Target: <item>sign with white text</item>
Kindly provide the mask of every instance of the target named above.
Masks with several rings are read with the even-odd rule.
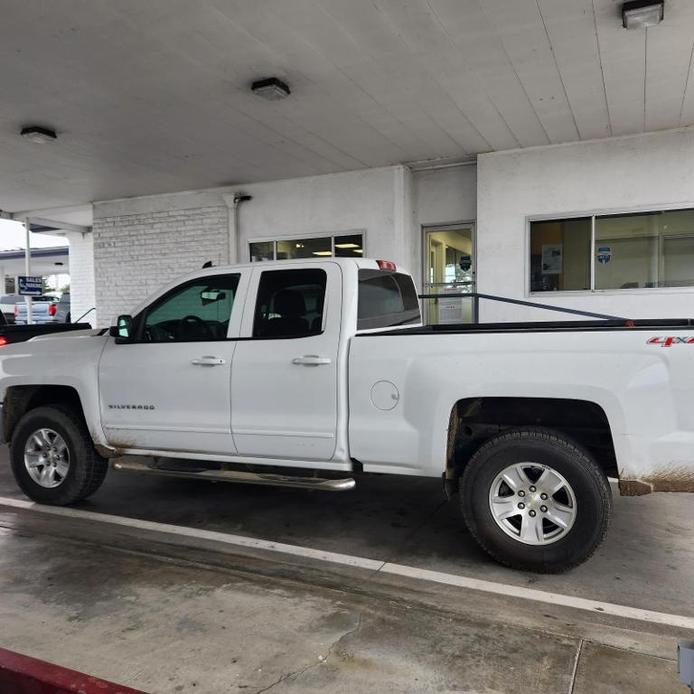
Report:
[[[18,276],[18,292],[20,295],[33,296],[41,296],[43,289],[43,281],[41,276]]]

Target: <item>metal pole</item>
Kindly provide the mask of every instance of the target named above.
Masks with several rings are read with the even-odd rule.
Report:
[[[30,228],[30,221],[28,217],[24,220],[26,236],[25,263],[25,275],[28,277],[31,273],[31,242],[30,237],[31,233]],[[31,296],[26,296],[25,298],[27,309],[27,324],[33,324],[32,305],[32,300]]]

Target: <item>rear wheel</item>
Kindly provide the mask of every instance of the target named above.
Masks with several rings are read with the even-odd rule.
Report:
[[[605,536],[611,511],[611,492],[606,476],[588,452],[567,437],[549,430],[537,429],[520,429],[497,436],[484,444],[469,461],[463,474],[461,489],[461,505],[466,524],[480,545],[498,561],[513,568],[547,573],[564,571],[581,563],[593,554]]]
[[[33,500],[44,504],[67,505],[88,497],[98,489],[104,480],[108,468],[107,461],[97,454],[82,418],[71,409],[58,405],[40,407],[25,414],[16,426],[11,443],[11,464],[16,481],[24,493]]]

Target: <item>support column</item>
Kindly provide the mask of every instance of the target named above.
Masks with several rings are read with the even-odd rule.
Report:
[[[25,275],[30,277],[31,271],[31,233],[30,220],[27,216],[24,221],[26,236],[25,261]],[[27,323],[28,325],[33,323],[32,307],[32,296],[26,296],[25,299],[27,307]]]

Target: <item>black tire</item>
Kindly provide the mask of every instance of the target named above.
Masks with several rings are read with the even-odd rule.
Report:
[[[587,451],[571,439],[551,430],[536,428],[525,428],[507,432],[489,440],[478,449],[466,466],[462,476],[460,497],[463,516],[469,530],[481,547],[500,563],[515,569],[544,573],[556,573],[568,570],[587,560],[600,545],[606,533],[612,508],[612,495],[606,475]],[[511,464],[530,462],[549,467],[564,477],[571,487],[575,496],[575,520],[570,528],[563,536],[548,544],[526,544],[516,537],[512,537],[499,526],[490,509],[490,492],[497,476]]]
[[[13,474],[20,488],[31,499],[39,503],[55,505],[68,505],[86,498],[95,492],[102,484],[108,470],[108,464],[95,450],[87,428],[81,416],[68,407],[60,405],[49,405],[40,407],[30,411],[23,416],[15,428],[12,437],[10,453]],[[43,487],[32,479],[24,463],[24,450],[30,435],[42,428],[48,428],[59,434],[66,443],[69,454],[69,468],[64,478],[57,487],[50,488]]]

